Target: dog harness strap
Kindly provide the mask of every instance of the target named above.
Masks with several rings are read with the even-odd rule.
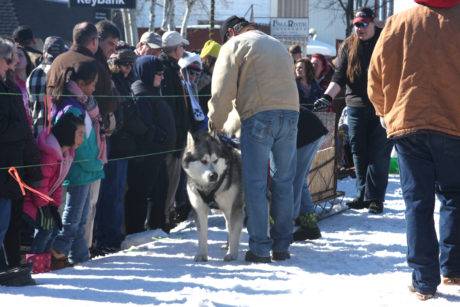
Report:
[[[215,194],[220,187],[221,187],[226,176],[228,172],[228,168],[221,176],[219,180],[213,189],[207,194],[203,191],[196,189],[203,200],[208,206],[209,208],[214,209],[219,209],[218,204],[215,200]]]

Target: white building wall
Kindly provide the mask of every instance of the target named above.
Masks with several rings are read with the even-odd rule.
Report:
[[[269,23],[270,11],[270,0],[216,0],[215,20],[224,20],[232,15],[243,16],[248,10],[251,4],[254,4],[254,13],[255,21],[259,23]],[[193,25],[198,24],[198,20],[209,20],[209,10],[210,0],[198,0],[193,9],[188,24]],[[145,1],[139,0],[137,6],[137,23],[138,27],[149,27],[150,10],[150,1]],[[176,0],[176,8],[175,12],[176,16],[175,21],[177,27],[180,27],[186,7],[184,0]],[[163,10],[161,6],[157,5],[156,8],[156,18],[155,23],[157,27],[161,26],[163,18]],[[158,0],[159,5],[163,5],[164,1]],[[246,18],[249,19],[251,13],[247,12]]]
[[[329,44],[335,46],[337,39],[343,40],[345,38],[346,26],[344,18],[344,12],[342,8],[338,5],[331,8],[325,9],[325,7],[329,1],[321,0],[310,0],[309,9],[309,20],[310,28],[315,28],[317,35],[317,39],[321,41]]]
[[[343,10],[338,5],[334,8],[324,9],[325,5],[331,0],[309,0],[309,20],[310,28],[314,28],[317,33],[317,39],[335,46],[336,39],[345,39],[345,26]],[[216,0],[216,20],[223,20],[232,15],[242,16],[247,12],[251,4],[254,4],[254,16],[256,22],[268,24],[271,17],[276,17],[277,9],[277,0]],[[198,24],[198,20],[205,20],[209,19],[209,0],[198,0],[194,7],[189,21],[189,25]],[[149,27],[149,13],[150,1],[146,1],[138,0],[137,23],[138,27]],[[186,7],[183,0],[176,0],[176,26],[180,27],[183,15]],[[156,11],[156,27],[160,27],[163,17],[162,7],[157,4]],[[159,5],[163,5],[164,0],[158,0]],[[245,18],[249,19],[250,14],[248,13]]]

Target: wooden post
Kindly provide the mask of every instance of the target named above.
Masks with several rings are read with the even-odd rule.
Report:
[[[209,39],[213,39],[213,35],[215,20],[215,0],[211,0],[210,17],[210,24],[209,35]]]

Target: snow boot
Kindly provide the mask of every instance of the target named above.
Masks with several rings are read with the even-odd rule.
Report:
[[[293,234],[293,241],[298,242],[298,241],[313,240],[321,238],[321,232],[317,222],[316,214],[314,213],[301,214],[296,220],[296,224],[300,227],[298,227]]]
[[[448,285],[456,285],[460,286],[460,277],[443,277],[443,284]]]
[[[382,214],[383,212],[383,203],[375,201],[371,201],[369,205],[369,213],[372,214]]]
[[[246,262],[261,263],[271,263],[271,258],[269,257],[264,257],[256,255],[251,251],[250,250],[246,252],[245,256],[245,260]]]
[[[351,201],[346,203],[347,206],[352,209],[360,209],[369,208],[370,201],[365,201],[359,198],[356,198]]]
[[[435,297],[435,293],[431,294],[425,294],[420,292],[416,290],[414,286],[411,285],[407,288],[409,288],[409,291],[415,294],[417,299],[421,300],[419,301],[425,301]]]
[[[32,266],[32,273],[36,274],[48,272],[51,270],[51,254],[49,251],[48,253],[32,254],[26,254],[26,263],[30,263]]]
[[[284,252],[277,252],[273,251],[272,254],[272,259],[275,261],[283,261],[291,258],[290,255],[290,253],[286,251]]]
[[[0,273],[0,286],[9,286],[16,287],[23,286],[36,285],[35,280],[31,276],[31,269],[32,269],[30,265],[24,265],[22,266],[16,267]]]

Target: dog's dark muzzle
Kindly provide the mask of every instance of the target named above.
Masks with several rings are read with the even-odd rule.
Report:
[[[216,182],[218,178],[218,174],[215,172],[213,172],[209,174],[208,177],[209,182]]]

